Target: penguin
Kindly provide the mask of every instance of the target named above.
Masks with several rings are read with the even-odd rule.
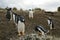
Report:
[[[25,20],[24,17],[19,15],[18,16],[18,26],[17,24],[18,30],[18,34],[19,36],[24,35],[25,31],[25,22],[24,24]]]
[[[48,33],[48,31],[43,27],[39,25],[38,24],[35,28],[35,31],[37,31],[41,33],[41,35],[44,35]]]

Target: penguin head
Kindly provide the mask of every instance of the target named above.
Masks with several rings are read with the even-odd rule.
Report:
[[[11,11],[12,8],[8,8],[7,11]]]
[[[40,33],[40,30],[38,29],[40,29],[38,25],[35,27],[35,31],[39,31]]]
[[[21,22],[25,22],[25,21],[24,17],[19,15],[19,19]]]
[[[25,22],[25,20],[23,16],[20,16],[20,18],[21,22]]]

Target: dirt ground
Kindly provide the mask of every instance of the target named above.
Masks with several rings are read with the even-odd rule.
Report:
[[[60,37],[60,13],[58,12],[53,15],[49,14],[44,13],[46,14],[42,13],[44,14],[40,13],[34,13],[34,18],[33,19],[29,19],[28,17],[28,13],[22,12],[24,13],[16,12],[17,14],[22,15],[25,17],[25,26],[26,24],[25,30],[25,34],[35,33],[34,32],[35,29],[34,29],[36,25],[40,25],[44,27],[45,29],[49,30],[49,26],[47,24],[47,19],[49,16],[52,17],[54,24],[55,30],[50,30],[50,34],[49,32],[48,35],[52,35],[58,37]],[[5,16],[6,12],[7,11],[0,11],[0,40],[4,40],[4,39],[6,40],[10,37],[16,36],[15,37],[17,36],[17,28],[14,23],[13,21],[7,21]]]

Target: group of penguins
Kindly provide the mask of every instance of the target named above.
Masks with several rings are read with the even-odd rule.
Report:
[[[11,8],[8,8],[7,10],[6,17],[9,22],[12,18],[13,20],[16,25],[18,29],[18,34],[19,36],[24,35],[25,35],[25,20],[24,16],[19,15],[15,13],[12,11],[11,12]],[[35,31],[41,32],[42,35],[45,35],[45,33],[49,32],[43,27],[39,25],[38,25],[36,26],[35,27]],[[11,16],[11,14],[12,14],[12,15]]]

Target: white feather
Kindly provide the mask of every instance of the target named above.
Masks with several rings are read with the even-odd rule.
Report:
[[[15,15],[13,13],[13,20],[15,24]]]
[[[18,26],[18,32],[25,32],[25,24],[23,22],[19,21],[18,22],[17,28]]]
[[[33,11],[29,11],[29,18],[33,18]]]

